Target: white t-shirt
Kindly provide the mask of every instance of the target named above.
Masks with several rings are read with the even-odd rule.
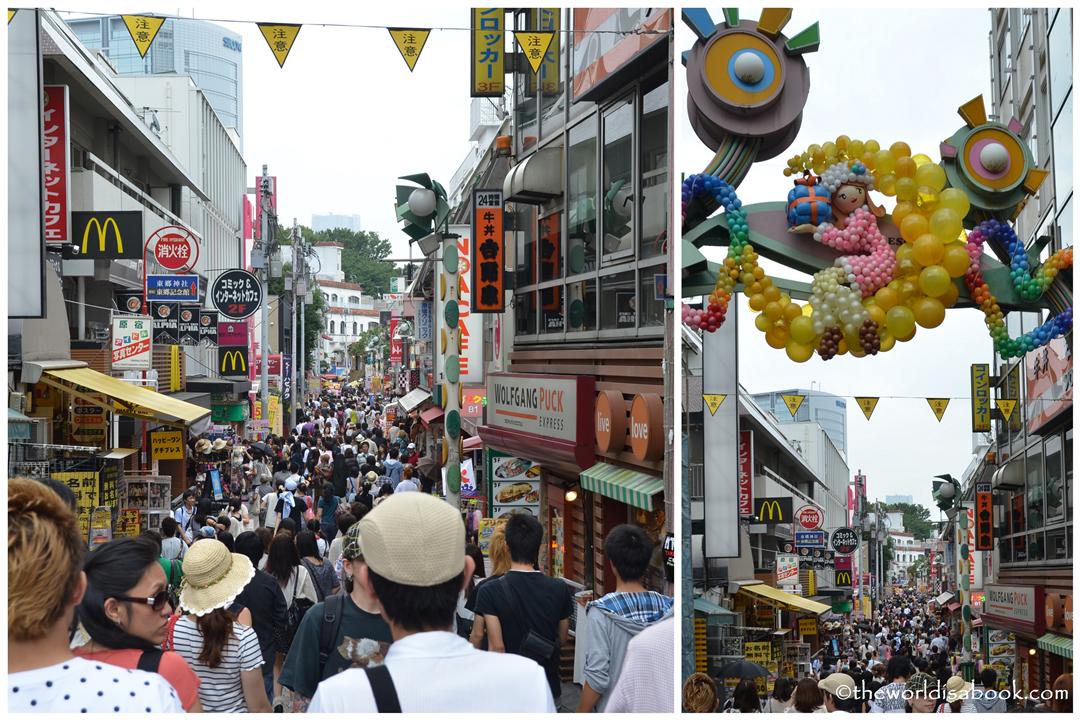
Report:
[[[263,507],[267,509],[264,526],[270,529],[276,528],[277,520],[277,514],[274,510],[277,504],[278,495],[275,491],[264,496],[263,501]]]
[[[466,640],[450,631],[415,633],[391,644],[384,662],[391,675],[403,713],[443,712],[468,713],[501,712],[552,713],[556,711],[544,670],[534,661],[514,654],[490,653],[476,649]],[[307,712],[374,713],[377,708],[364,669],[352,668],[320,682]],[[469,668],[466,673],[446,673],[446,667]]]
[[[178,537],[168,537],[162,539],[162,547],[161,556],[167,559],[172,560],[182,558],[184,554],[185,546],[182,540]]]
[[[184,713],[182,705],[172,686],[161,675],[116,666],[75,657],[59,664],[33,670],[8,674],[8,713],[38,712],[70,714],[93,713]]]
[[[252,628],[234,622],[231,636],[226,643],[222,655],[222,662],[213,669],[198,660],[203,644],[203,638],[192,616],[183,616],[176,623],[174,633],[175,651],[180,654],[200,679],[199,696],[204,712],[245,712],[247,708],[241,680],[241,672],[260,669],[263,664],[263,658],[257,635]]]
[[[310,574],[304,566],[300,564],[294,571],[287,582],[282,587],[282,592],[286,602],[287,608],[291,607],[294,601],[294,588],[296,598],[305,598],[314,603],[318,601],[317,591]]]

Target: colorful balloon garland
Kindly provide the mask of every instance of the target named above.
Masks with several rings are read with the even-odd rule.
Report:
[[[754,322],[772,348],[782,348],[798,363],[809,359],[815,350],[825,360],[849,351],[859,357],[891,349],[897,341],[911,340],[918,326],[931,329],[943,323],[946,308],[954,305],[960,293],[952,279],[963,277],[972,297],[983,311],[997,352],[1004,357],[1017,357],[1071,330],[1073,313],[1069,307],[1032,332],[1010,340],[1001,310],[979,271],[982,243],[991,237],[1009,247],[1013,284],[1024,301],[1038,300],[1059,271],[1072,265],[1072,248],[1057,252],[1031,275],[1022,245],[1007,224],[995,220],[984,222],[964,238],[962,220],[971,206],[964,190],[945,187],[945,171],[924,155],[911,156],[908,144],[900,142],[883,151],[875,140],[864,142],[841,136],[833,143],[810,146],[805,153],[789,160],[786,177],[811,170],[821,175],[841,173],[840,181],[853,179],[875,169],[874,181],[884,194],[900,199],[891,215],[905,242],[894,254],[877,227],[875,216],[864,206],[853,211],[842,228],[825,222],[813,234],[814,240],[843,251],[870,253],[840,257],[836,266],[815,273],[809,305],[801,307],[776,287],[757,264],[757,256],[749,242],[746,215],[732,187],[711,175],[692,175],[682,183],[682,212],[684,228],[703,219],[719,206],[727,212],[731,243],[713,292],[702,311],[683,306],[683,320],[690,326],[712,332],[721,327],[737,282],[742,282],[752,311],[760,313]]]

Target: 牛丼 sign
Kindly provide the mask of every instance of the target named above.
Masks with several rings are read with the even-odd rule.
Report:
[[[184,449],[182,431],[159,431],[150,433],[151,447],[151,460],[182,460],[184,456]]]
[[[152,343],[153,325],[152,318],[144,316],[134,317],[113,317],[112,324],[111,368],[118,370],[149,370],[152,366]]]
[[[478,313],[502,313],[505,309],[503,206],[503,195],[501,190],[479,190],[474,190],[473,239],[473,255],[471,259],[472,285],[472,311]]]
[[[980,483],[976,483],[975,506],[975,550],[993,550],[993,499],[991,483]]]
[[[211,298],[213,305],[223,317],[234,320],[242,320],[254,314],[261,306],[263,299],[262,287],[258,278],[247,270],[233,269],[223,273],[216,278],[211,289]]]

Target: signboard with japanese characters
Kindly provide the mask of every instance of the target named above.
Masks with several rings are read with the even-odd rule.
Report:
[[[179,431],[158,431],[150,433],[151,455],[151,460],[183,460],[184,454],[183,433]]]
[[[101,406],[90,402],[77,396],[72,398],[71,433],[72,441],[76,444],[104,447],[106,440],[108,426],[105,409]],[[95,392],[87,394],[102,403],[106,403],[108,398]]]
[[[218,346],[218,331],[219,317],[217,311],[200,311],[199,316],[199,334],[200,342],[208,346]]]
[[[152,318],[145,316],[113,317],[112,322],[111,367],[115,370],[150,370],[152,365]]]
[[[238,322],[228,321],[219,321],[218,326],[218,345],[221,347],[248,346],[249,342],[249,326],[247,321]]]
[[[180,304],[176,302],[156,302],[151,304],[154,327],[153,342],[157,344],[172,345],[179,345],[179,312]]]
[[[473,243],[474,256],[471,260],[472,280],[472,311],[478,313],[502,313],[505,309],[503,206],[503,195],[501,190],[474,190]]]
[[[179,313],[179,345],[196,346],[199,344],[201,335],[200,316],[200,310],[198,305],[181,305]]]
[[[795,584],[798,582],[799,570],[799,556],[792,554],[777,554],[776,569],[777,583],[780,585]]]
[[[263,299],[262,287],[258,278],[247,270],[233,269],[223,273],[216,278],[211,289],[211,299],[213,305],[223,317],[235,320],[241,320],[254,314],[261,306]]]
[[[471,74],[470,97],[502,97],[505,91],[505,12],[503,8],[473,8],[472,13]]]
[[[433,338],[433,318],[432,314],[433,308],[433,301],[424,301],[418,304],[416,319],[416,339],[419,341],[431,341]]]
[[[142,211],[113,211],[71,212],[72,233],[71,238],[73,243],[80,244],[80,259],[126,259],[141,260],[143,251]]]
[[[44,119],[43,135],[45,203],[44,226],[46,243],[72,243],[70,205],[70,176],[69,103],[68,85],[44,85],[43,112]]]
[[[197,301],[199,297],[199,275],[148,275],[146,281],[146,300],[152,302]]]
[[[740,517],[751,517],[754,513],[753,482],[753,437],[751,431],[741,431],[739,435],[738,458],[738,504]]]
[[[174,225],[170,225],[158,229],[149,236],[147,246],[152,251],[155,261],[165,270],[176,273],[184,273],[190,271],[197,261],[199,254],[199,244],[194,235],[186,228]]]
[[[90,520],[91,512],[100,504],[98,499],[99,487],[99,476],[97,471],[75,471],[73,472],[55,472],[50,475],[53,479],[65,484],[73,493],[75,497],[76,513],[79,523],[81,536],[85,540],[89,540]]]

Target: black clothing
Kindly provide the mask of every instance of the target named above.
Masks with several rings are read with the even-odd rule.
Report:
[[[288,647],[285,643],[286,629],[286,600],[279,584],[270,574],[257,569],[252,579],[237,597],[236,602],[251,610],[253,628],[258,638],[264,661],[272,666],[275,658],[275,652],[287,652]]]
[[[307,508],[306,502],[299,494],[294,493],[294,502],[291,513],[287,517],[294,521],[298,532],[306,527],[303,515]],[[285,505],[283,498],[279,498],[274,509],[274,513],[283,513]]]

